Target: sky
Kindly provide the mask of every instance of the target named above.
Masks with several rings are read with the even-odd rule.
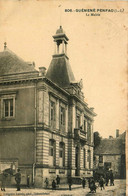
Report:
[[[61,24],[69,39],[68,48],[68,57],[76,80],[79,81],[82,77],[83,81],[83,90],[85,97],[85,101],[87,102],[89,107],[94,107],[97,114],[94,125],[94,131],[98,131],[103,138],[111,136],[115,137],[116,129],[119,129],[122,134],[127,128],[127,50],[128,37],[127,16],[128,7],[126,2],[120,1],[122,2],[114,1],[116,2],[96,1],[91,0],[89,1],[80,1],[65,0],[61,1],[57,0],[53,1],[43,0],[0,0],[0,51],[2,51],[4,46],[3,42],[7,41],[7,47],[19,56],[26,61],[34,61],[37,69],[41,66],[45,66],[48,70],[54,51],[54,47],[53,36]],[[121,12],[95,12],[96,14],[100,14],[100,16],[90,16],[91,12],[78,12],[74,11],[72,12],[65,12],[65,9],[80,10],[83,9],[106,9],[121,10]]]

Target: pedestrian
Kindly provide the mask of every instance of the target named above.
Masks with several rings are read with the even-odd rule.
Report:
[[[96,194],[96,187],[95,182],[93,178],[93,177],[89,179],[89,184],[90,192],[88,193],[92,193],[95,192]]]
[[[110,170],[110,186],[112,186],[113,185],[114,187],[114,178],[112,170]]]
[[[106,181],[105,185],[108,186],[109,180],[109,172],[107,170],[106,175],[106,180],[105,183]]]
[[[56,183],[54,179],[52,182],[52,190],[56,190]]]
[[[49,185],[49,181],[47,177],[44,182],[45,182],[46,186],[47,189]]]
[[[1,189],[1,191],[5,191],[6,179],[8,175],[5,171],[3,171],[2,176]]]
[[[60,183],[60,179],[59,175],[57,175],[56,180],[57,185],[61,184]]]
[[[105,189],[104,186],[105,181],[104,180],[103,176],[101,175],[99,182],[99,184],[101,188],[102,191],[102,188]]]
[[[30,177],[31,176],[27,175],[27,186],[29,189],[30,185]]]
[[[82,181],[83,190],[85,187],[86,181],[84,176],[83,178]]]
[[[72,182],[72,177],[70,175],[68,178],[69,190],[71,190]]]
[[[17,189],[17,191],[20,191],[20,187],[21,177],[20,169],[18,169],[16,175],[15,173],[15,178]]]

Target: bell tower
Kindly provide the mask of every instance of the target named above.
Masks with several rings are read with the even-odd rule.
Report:
[[[53,57],[62,56],[63,55],[67,56],[67,48],[68,40],[69,40],[64,31],[61,25],[60,28],[57,30],[55,35],[53,36],[55,44],[55,49]]]
[[[54,55],[52,55],[52,60],[48,69],[46,76],[50,80],[58,85],[63,88],[68,87],[69,87],[71,83],[75,81],[74,75],[71,68],[69,61],[69,59],[67,55],[67,48],[68,40],[69,40],[64,31],[61,25],[58,30],[57,28],[56,34],[53,37],[55,45],[55,48]]]

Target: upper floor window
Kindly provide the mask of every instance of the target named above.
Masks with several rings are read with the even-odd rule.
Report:
[[[55,129],[56,127],[56,102],[51,100],[50,101],[50,122],[51,128]]]
[[[55,102],[51,101],[51,106],[50,108],[51,112],[50,110],[50,116],[51,120],[55,120]]]
[[[89,122],[87,122],[87,138],[88,142],[91,142],[91,133],[92,135],[91,130],[91,123]]]
[[[65,125],[65,108],[61,107],[60,108],[60,123],[61,125]]]
[[[87,131],[87,125],[86,127],[87,121],[85,117],[84,118],[84,131]]]
[[[4,117],[13,117],[13,110],[14,106],[13,105],[13,99],[6,99],[2,102],[4,102]]]
[[[87,130],[88,132],[91,131],[91,125],[88,121],[87,126]]]
[[[16,117],[15,116],[15,95],[2,95],[1,98],[1,107],[0,105],[1,109],[1,117],[5,119],[12,118]]]
[[[76,127],[79,128],[80,128],[80,115],[77,115],[76,118]]]

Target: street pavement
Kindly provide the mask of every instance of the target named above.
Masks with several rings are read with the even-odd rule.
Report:
[[[68,187],[66,184],[64,190],[62,190],[62,186],[61,188],[60,186],[61,190],[41,189],[35,189],[31,188],[27,189],[21,189],[21,191],[16,191],[16,188],[6,188],[6,191],[4,192],[0,192],[0,196],[15,196],[13,195],[22,196],[47,196],[45,195],[52,196],[103,196],[101,195],[110,196],[125,196],[126,194],[126,181],[124,180],[115,180],[115,186],[105,186],[105,189],[101,191],[100,187],[97,188],[96,193],[89,193],[90,189],[86,186],[84,190],[82,187],[82,186],[73,185],[71,191],[67,189]]]

